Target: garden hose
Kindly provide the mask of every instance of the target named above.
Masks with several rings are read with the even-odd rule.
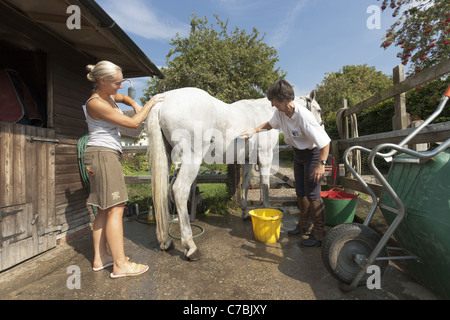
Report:
[[[89,195],[90,192],[90,183],[87,171],[86,171],[84,163],[84,154],[87,144],[89,138],[89,134],[86,134],[80,138],[77,143],[77,151],[78,163],[79,171],[84,185],[87,189]],[[93,211],[94,211],[95,215],[97,215],[97,210],[95,206],[91,205]]]
[[[79,139],[77,143],[78,166],[79,168],[80,174],[82,178],[83,184],[87,187],[88,191],[89,194],[90,191],[90,184],[88,174],[86,170],[85,171],[84,160],[84,152],[86,148],[87,142],[89,138],[89,134],[86,134]]]
[[[141,218],[142,215],[147,215],[149,211],[144,211],[136,215],[136,221],[138,221],[140,223],[149,225],[156,224],[156,222],[148,222],[146,217],[145,219]],[[181,237],[178,237],[174,235],[171,233],[171,229],[173,224],[178,224],[180,223],[173,219],[170,221],[169,232],[169,236],[175,239],[180,240],[181,240]],[[195,235],[191,238],[195,238],[199,237],[204,234],[204,228],[197,224],[191,223],[191,226],[194,226],[200,229],[202,231],[197,235]]]
[[[149,212],[150,211],[141,211],[143,212],[136,213],[136,220],[140,223],[149,225],[156,224],[156,221],[148,222],[148,220],[147,216]],[[173,224],[180,223],[173,219],[170,221],[169,232],[169,236],[173,238],[174,239],[181,240],[181,238],[176,236],[171,233],[171,229],[173,225]],[[196,238],[201,236],[204,232],[204,228],[197,224],[191,223],[191,226],[194,226],[200,229],[201,232],[197,235],[193,236],[193,238]],[[153,202],[151,196],[149,196],[147,203],[148,206],[151,207],[153,206]],[[172,218],[176,213],[176,209],[175,205],[172,205]],[[171,187],[174,181],[174,179],[172,179],[170,189],[171,191]],[[145,219],[141,217],[145,215]]]

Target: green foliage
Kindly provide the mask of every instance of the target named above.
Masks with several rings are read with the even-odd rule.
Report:
[[[317,87],[317,99],[323,111],[322,117],[328,134],[333,139],[339,139],[339,136],[336,123],[336,111],[342,107],[342,99],[348,99],[348,108],[389,87],[392,83],[389,77],[366,66],[344,66],[342,70],[336,73],[331,73],[323,80],[321,85]],[[412,120],[425,119],[429,117],[436,109],[442,95],[445,91],[450,81],[450,75],[445,78],[436,79],[420,87],[406,93],[406,99],[407,111],[411,116]],[[359,136],[391,131],[392,129],[392,118],[394,115],[394,103],[392,98],[357,114]],[[438,118],[433,123],[450,121],[450,108],[445,108]]]
[[[203,89],[213,96],[225,102],[230,103],[238,100],[259,98],[263,97],[269,86],[277,80],[285,77],[286,73],[275,67],[278,60],[276,49],[267,45],[255,27],[249,35],[245,30],[241,30],[237,27],[230,31],[228,27],[228,22],[223,22],[215,14],[217,30],[212,23],[209,27],[207,18],[200,19],[194,15],[190,18],[191,28],[189,37],[181,38],[178,34],[170,43],[173,47],[167,55],[167,68],[160,68],[166,77],[162,79],[153,78],[148,82],[149,88],[143,92],[146,100],[156,93],[183,87],[195,87]]]
[[[142,171],[149,172],[149,162],[148,157],[144,154],[136,154],[132,155],[128,154],[122,154],[120,159],[122,164],[124,175],[133,175],[133,173]]]
[[[222,214],[226,214],[228,211],[229,199],[230,199],[228,194],[226,184],[219,184],[209,183],[207,184],[198,184],[199,189],[201,193],[201,196],[207,210],[205,214],[211,213]]]
[[[380,71],[376,71],[375,67],[370,67],[365,64],[363,65],[350,65],[344,66],[337,72],[327,73],[321,84],[316,87],[316,98],[322,109],[322,116],[327,132],[332,139],[339,139],[339,136],[336,124],[336,112],[343,107],[343,100],[347,98],[348,108],[376,94],[392,85],[392,81],[390,77],[384,74]],[[391,115],[393,115],[393,108]]]
[[[407,93],[407,111],[412,116],[412,120],[417,120],[421,119],[424,120],[430,116],[436,109],[440,101],[441,97],[446,90],[450,81],[450,74],[446,78],[436,79],[418,88]],[[446,107],[439,116],[439,117],[435,119],[433,123],[436,123],[450,121],[450,108]]]
[[[138,204],[139,210],[141,213],[149,210],[149,202],[151,199],[152,194],[151,191],[151,184],[127,184],[126,187],[127,187],[128,199],[129,199],[128,203],[131,204],[132,211],[135,212],[135,204]]]
[[[412,67],[412,73],[419,72],[450,57],[450,2],[447,0],[383,0],[381,10],[393,9],[393,16],[396,17],[402,12],[402,16],[388,29],[381,47],[387,48],[393,44],[401,49],[397,56],[401,59],[404,65],[411,61]]]
[[[357,114],[358,124],[358,132],[360,136],[385,132],[392,131],[392,118],[394,114],[394,103],[393,99],[389,99]]]

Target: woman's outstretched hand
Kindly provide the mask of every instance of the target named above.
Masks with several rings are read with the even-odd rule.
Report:
[[[157,104],[157,103],[165,101],[164,100],[164,94],[157,94],[153,96],[145,105],[150,104],[151,108]]]
[[[244,131],[239,134],[238,138],[242,139],[246,139],[246,140],[251,138],[256,132],[255,129],[249,129]]]

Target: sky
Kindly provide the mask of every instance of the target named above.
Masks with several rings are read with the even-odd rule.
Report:
[[[299,96],[307,94],[321,84],[327,73],[338,72],[346,65],[355,65],[366,64],[388,75],[392,75],[392,69],[401,62],[396,56],[399,48],[392,47],[386,50],[380,47],[387,30],[395,20],[392,16],[392,11],[386,10],[378,15],[373,6],[381,7],[380,1],[373,0],[187,0],[98,0],[96,1],[141,49],[158,68],[166,66],[166,56],[172,47],[169,42],[178,34],[183,37],[188,37],[190,29],[189,19],[193,13],[198,17],[207,17],[209,24],[215,23],[214,13],[223,21],[228,20],[229,31],[236,27],[251,33],[254,26],[265,37],[264,41],[277,50],[279,59],[277,67],[287,72],[286,78],[294,87],[295,93]],[[150,78],[135,78],[131,80],[137,91],[136,100],[143,95],[141,90],[146,87],[145,81]],[[124,82],[124,89],[118,92],[125,93],[129,84]]]

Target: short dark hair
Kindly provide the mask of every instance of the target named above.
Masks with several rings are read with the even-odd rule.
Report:
[[[287,80],[281,79],[271,85],[267,92],[267,97],[269,100],[273,100],[275,98],[280,101],[288,100],[289,101],[293,101],[295,98],[295,94],[293,88]]]

